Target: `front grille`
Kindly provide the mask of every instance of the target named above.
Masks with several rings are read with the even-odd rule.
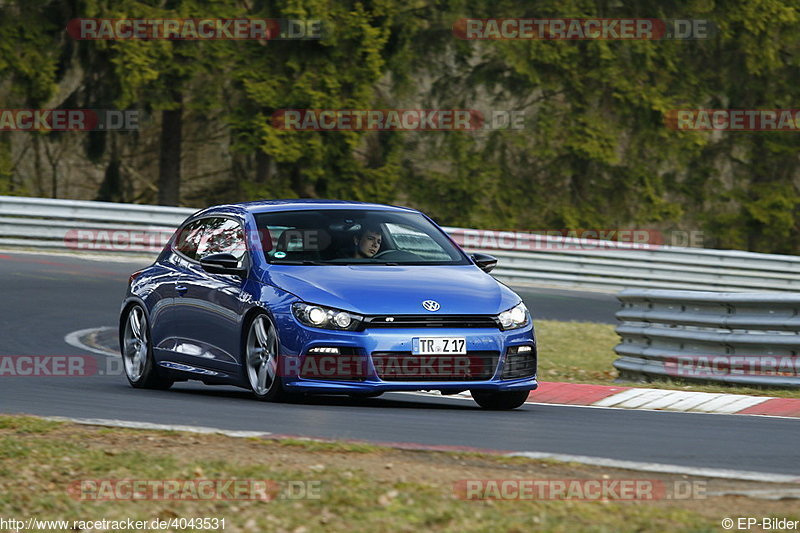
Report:
[[[536,348],[534,347],[533,351],[520,354],[508,354],[504,366],[500,379],[516,379],[535,376],[537,369],[537,361]]]
[[[494,316],[486,315],[380,315],[365,317],[363,325],[364,329],[377,328],[488,328],[499,329],[499,324]]]
[[[372,352],[372,361],[378,376],[381,380],[399,382],[408,381],[482,381],[490,379],[494,376],[499,359],[499,352],[493,351],[472,351],[465,355],[413,355],[409,352]]]

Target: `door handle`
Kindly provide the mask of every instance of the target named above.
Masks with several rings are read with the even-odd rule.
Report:
[[[176,285],[176,287],[175,287],[178,294],[182,296],[183,295],[187,292],[188,288],[184,286]]]

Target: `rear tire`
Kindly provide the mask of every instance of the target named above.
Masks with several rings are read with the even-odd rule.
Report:
[[[142,388],[164,390],[168,389],[174,384],[174,380],[160,375],[154,360],[150,327],[144,310],[139,304],[135,304],[129,308],[125,319],[125,323],[122,329],[120,339],[121,354],[123,359],[123,366],[127,378],[131,386],[135,388]]]
[[[470,392],[473,398],[480,407],[490,410],[509,410],[517,408],[524,404],[529,395],[530,391],[505,391],[499,392],[475,390]]]

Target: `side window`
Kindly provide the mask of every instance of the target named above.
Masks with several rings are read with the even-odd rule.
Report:
[[[226,218],[216,217],[204,220],[202,236],[197,249],[196,258],[199,259],[207,255],[215,253],[229,253],[241,261],[246,252],[246,246],[244,236],[244,232],[240,224],[234,220]]]
[[[184,255],[191,259],[196,260],[197,256],[198,247],[201,241],[203,230],[203,223],[206,221],[201,219],[188,224],[179,231],[174,244],[174,248]]]

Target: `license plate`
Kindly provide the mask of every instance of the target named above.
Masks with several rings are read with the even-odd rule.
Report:
[[[465,354],[466,354],[466,343],[465,338],[435,337],[412,338],[412,355]]]

